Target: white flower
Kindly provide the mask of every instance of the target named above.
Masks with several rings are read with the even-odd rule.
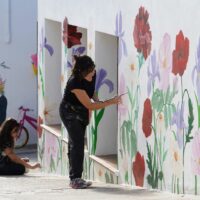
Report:
[[[177,178],[181,178],[183,170],[182,158],[180,150],[178,146],[178,144],[176,140],[175,141],[173,134],[170,138],[170,153],[172,165],[171,164],[173,175],[175,175]]]

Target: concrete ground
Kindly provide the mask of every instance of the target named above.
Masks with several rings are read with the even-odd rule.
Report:
[[[191,195],[174,195],[170,193],[166,192],[159,192],[154,190],[150,190],[140,189],[136,188],[124,187],[117,185],[106,184],[94,182],[92,187],[86,189],[80,190],[76,190],[72,189],[68,186],[69,182],[66,177],[49,175],[42,173],[38,171],[31,171],[24,176],[18,177],[15,176],[7,177],[0,176],[0,200],[77,200],[81,199],[88,200],[111,200],[115,199],[126,200],[132,199],[137,200],[191,200],[200,200],[200,196],[196,197]],[[25,156],[30,158],[32,163],[36,161],[36,152],[34,149],[18,150],[17,153],[21,156]]]

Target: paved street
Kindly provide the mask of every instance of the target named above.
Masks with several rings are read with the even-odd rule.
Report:
[[[68,185],[68,181],[66,177],[57,176],[49,175],[34,171],[30,171],[29,173],[24,176],[20,177],[0,177],[1,188],[0,191],[0,200],[58,200],[77,200],[81,199],[88,200],[106,200],[121,199],[127,200],[131,199],[138,200],[187,200],[200,199],[200,197],[197,197],[189,195],[184,196],[180,195],[174,195],[166,192],[150,191],[142,189],[124,187],[117,185],[111,185],[99,183],[94,182],[92,187],[87,189],[81,190],[77,190],[71,189]],[[17,151],[20,156],[28,156],[32,161],[36,161],[36,156],[35,152],[30,152],[33,150],[27,150],[26,152],[21,151]]]

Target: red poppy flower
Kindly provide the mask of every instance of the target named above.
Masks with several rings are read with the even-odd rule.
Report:
[[[147,11],[146,11],[144,7],[140,7],[139,9],[139,13],[137,15],[135,19],[135,24],[134,28],[133,35],[135,46],[136,47],[138,52],[140,53],[142,52],[145,59],[145,61],[150,53],[151,49],[151,43],[152,37],[149,24],[148,21],[149,15]]]
[[[144,103],[143,117],[142,120],[142,128],[144,133],[146,137],[149,137],[151,135],[152,127],[151,125],[152,121],[152,111],[151,102],[149,98],[147,98]]]
[[[136,186],[138,186],[143,187],[144,181],[145,169],[145,165],[144,156],[143,156],[138,152],[137,152],[135,160],[133,163],[133,165],[132,169],[135,180]]]
[[[75,45],[81,44],[81,43],[80,39],[82,38],[82,34],[81,32],[77,32],[77,27],[72,25],[70,25],[69,26],[68,21],[66,17],[63,22],[63,41],[65,45],[69,48],[70,48]]]
[[[175,75],[178,74],[181,76],[182,76],[186,68],[187,63],[189,55],[189,41],[187,37],[184,38],[183,32],[181,30],[178,35],[176,37],[176,47],[174,51],[173,52],[173,66],[172,71]]]
[[[43,120],[39,115],[38,119],[38,123],[37,130],[39,138],[41,138],[42,134],[42,130],[43,130],[41,126],[42,123],[43,125]]]

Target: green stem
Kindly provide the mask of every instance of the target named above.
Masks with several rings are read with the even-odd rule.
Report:
[[[174,187],[173,189],[174,181],[174,173],[172,176],[172,181],[171,186],[172,194],[174,191]]]
[[[183,174],[182,172],[183,175],[182,177],[183,181],[182,185],[183,195],[185,193],[184,188],[184,159],[185,147],[184,132],[184,128],[183,131],[183,153],[182,151],[183,155]],[[183,104],[183,100],[185,92],[183,92],[183,84],[182,75],[181,78],[181,88],[182,96],[181,107],[182,109]]]
[[[179,194],[180,193],[179,188],[179,178],[177,178],[177,193]]]
[[[39,65],[39,70],[41,83],[42,85],[41,84],[42,90],[42,94],[44,98],[44,81],[41,67]]]
[[[198,105],[198,128],[200,128],[200,105]]]
[[[174,182],[174,193],[176,193],[176,177],[175,175]]]
[[[198,98],[195,92],[194,91],[196,103],[197,107],[198,115],[198,128],[200,128],[200,106],[198,100]]]
[[[195,176],[195,195],[199,194],[198,193],[197,184],[198,186],[198,179],[196,174]]]

